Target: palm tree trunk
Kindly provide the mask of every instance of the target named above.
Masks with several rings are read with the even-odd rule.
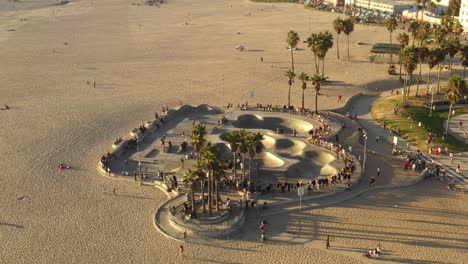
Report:
[[[250,155],[249,158],[249,182],[251,182],[251,178],[253,171],[252,167],[253,163],[252,161],[253,161],[252,157]]]
[[[349,35],[347,35],[347,55],[349,61],[350,59],[349,44]]]
[[[303,111],[304,107],[304,97],[305,89],[302,89],[302,108],[301,108]]]
[[[293,49],[294,48],[290,47],[291,51],[291,67],[293,74],[294,72],[294,62]]]
[[[410,96],[411,82],[412,78],[411,75],[408,74],[407,89],[407,94],[406,99]]]
[[[392,32],[390,32],[390,65],[394,64],[393,63],[392,58],[393,60],[392,47]]]
[[[212,169],[209,170],[208,181],[208,205],[209,215],[212,216],[212,173],[213,175]]]
[[[205,197],[204,180],[203,179],[201,182],[202,198],[202,210],[205,214],[206,210]]]
[[[434,95],[434,89],[432,86],[431,89],[432,87],[431,92],[431,98],[430,111],[429,115],[431,118],[433,111]]]
[[[339,60],[340,59],[339,50],[339,35],[337,32],[337,37],[336,41],[337,47],[337,59]]]
[[[245,155],[243,152],[242,157],[242,180],[245,180]]]
[[[440,79],[441,71],[443,67],[443,63],[441,67],[441,65],[439,65],[438,77],[437,82],[437,94],[439,93],[440,89]]]
[[[288,98],[288,107],[290,107],[290,103],[291,93],[291,85],[289,85]]]
[[[429,68],[428,75],[428,79],[426,89],[427,87],[426,91],[426,95],[429,95],[429,87],[431,80],[431,68]]]
[[[237,180],[237,157],[236,152],[233,152],[233,157],[234,155],[233,161],[233,165],[234,179]]]
[[[422,66],[422,62],[420,62],[419,71],[418,80],[417,80],[416,95],[414,96],[418,97],[419,86],[421,78]]]
[[[196,185],[192,184],[191,189],[191,210],[192,208],[191,213],[193,215],[195,215],[195,186]]]
[[[463,79],[465,79],[465,74],[466,68],[464,65],[463,72]]]
[[[450,70],[449,74],[449,78],[452,74],[452,71],[453,57],[450,57],[449,66]]]
[[[405,104],[405,99],[407,87],[407,81],[408,73],[405,73],[404,85],[402,95],[402,102],[404,106]]]
[[[399,66],[399,76],[400,80],[402,80],[402,76],[401,78],[402,74],[402,65],[400,61]]]
[[[315,113],[318,114],[318,92],[319,91],[315,90]]]
[[[322,61],[322,79],[326,78],[325,77],[324,74],[324,70],[325,66],[323,65],[325,65],[324,60],[326,58],[323,58]]]
[[[219,186],[219,182],[217,179],[215,182],[216,201],[216,210],[218,213],[219,209],[219,188],[218,184]]]
[[[448,135],[448,130],[450,123],[451,116],[453,104],[452,101],[450,105],[447,121],[447,124],[445,133],[445,137],[449,136]]]
[[[316,74],[319,74],[319,67],[317,59],[317,57],[314,53],[314,61]]]

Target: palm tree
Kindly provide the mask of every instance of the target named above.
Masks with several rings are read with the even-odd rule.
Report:
[[[410,93],[411,77],[414,70],[416,69],[418,56],[417,55],[417,48],[413,45],[408,47],[407,47],[402,51],[403,53],[402,61],[406,72],[404,89],[403,96],[402,100],[403,100],[404,105],[406,105],[406,100]]]
[[[210,142],[206,142],[206,143],[203,147],[202,151],[205,164],[208,171],[207,175],[208,179],[208,207],[210,216],[212,216],[213,194],[213,172],[214,168],[219,156],[219,152],[215,145],[214,145]]]
[[[322,59],[322,78],[325,78],[324,72],[324,68],[325,62],[324,63],[325,57],[329,49],[332,48],[333,44],[333,38],[332,34],[328,31],[324,31],[326,32],[320,32],[320,49],[318,55],[318,57],[321,61]]]
[[[343,21],[343,31],[347,36],[347,54],[348,60],[350,60],[349,47],[349,36],[354,30],[354,21],[352,18],[348,18]]]
[[[419,15],[419,4],[421,4],[421,0],[415,0],[415,1],[417,5],[416,7],[417,7],[416,17],[416,21],[418,21]]]
[[[195,168],[201,185],[202,197],[202,212],[204,213],[206,212],[205,195],[205,180],[206,176],[205,169],[205,164],[201,161],[197,161],[194,166],[194,168]]]
[[[450,123],[450,120],[452,113],[453,104],[458,102],[463,96],[466,92],[466,84],[462,76],[457,75],[453,75],[455,76],[450,77],[448,84],[448,88],[447,92],[445,96],[450,102],[449,112],[448,113],[447,124],[445,134],[447,136]]]
[[[289,90],[288,91],[288,107],[290,107],[291,91],[291,87],[294,81],[295,76],[296,76],[294,72],[290,70],[288,70],[285,74],[285,75],[288,79]]]
[[[309,82],[310,78],[306,73],[302,72],[299,76],[299,80],[301,80],[302,84],[302,108],[300,109],[304,110],[304,96],[305,90],[307,87],[307,82],[308,80]]]
[[[417,83],[416,91],[416,95],[414,96],[418,96],[420,82],[421,80],[422,64],[428,55],[428,48],[425,46],[421,46],[417,48],[416,48],[419,64],[419,73]]]
[[[333,21],[333,27],[336,33],[337,33],[336,38],[337,56],[338,60],[340,58],[339,53],[339,36],[344,29],[343,20],[340,16]]]
[[[230,145],[230,148],[233,154],[233,171],[235,179],[237,179],[237,173],[236,158],[239,145],[240,138],[239,131],[231,131],[226,134],[226,138]]]
[[[217,159],[217,160],[214,165],[213,170],[213,175],[214,179],[216,203],[215,202],[216,210],[217,211],[219,211],[220,202],[219,187],[219,183],[222,177],[224,177],[226,168],[225,163],[223,160]]]
[[[428,60],[428,65],[429,69],[428,78],[427,90],[426,95],[428,94],[430,79],[431,69],[437,65],[439,65],[444,59],[445,55],[443,49],[439,48],[431,48],[428,53],[427,62]],[[433,107],[434,95],[434,89],[431,84],[431,105],[429,116],[432,116]]]
[[[318,75],[314,75],[309,79],[311,80],[313,85],[314,85],[315,95],[315,113],[318,114],[318,97],[320,90],[320,83],[322,80],[322,78]]]
[[[464,45],[466,44],[462,45],[461,45],[460,49],[461,59],[461,64],[463,67],[463,79],[465,79],[465,74],[466,68],[468,65],[468,45]]]
[[[184,172],[184,182],[188,184],[190,188],[191,194],[191,212],[192,216],[196,217],[195,210],[195,193],[196,185],[199,179],[198,172],[195,170],[189,169]]]
[[[393,17],[391,17],[386,20],[386,27],[390,34],[390,65],[394,64],[393,63],[392,58],[393,58],[392,49],[392,34],[395,29],[396,29],[397,25],[397,20]]]
[[[197,152],[197,157],[199,161],[201,158],[200,152],[201,152],[203,146],[204,140],[204,135],[206,134],[205,127],[205,126],[200,123],[195,123],[192,128],[190,135],[190,137],[192,140],[192,144],[194,147],[196,154]]]
[[[248,151],[249,157],[249,183],[251,183],[252,176],[253,170],[253,159],[255,156],[255,145],[254,136],[252,133],[248,133],[246,137],[247,153]]]
[[[255,153],[257,154],[257,179],[258,179],[260,172],[259,174],[260,166],[260,154],[262,153],[264,146],[262,142],[264,139],[264,135],[259,132],[253,134],[253,137]]]
[[[441,92],[440,91],[440,80],[441,72],[444,67],[445,59],[448,52],[446,48],[443,46],[441,46],[441,50],[443,58],[440,64],[439,65],[439,69],[437,79],[437,93]]]
[[[294,59],[293,52],[297,45],[300,39],[298,33],[292,30],[288,32],[288,33],[286,41],[290,50],[291,54],[291,71],[294,72]]]
[[[445,48],[446,49],[450,59],[449,63],[450,73],[450,77],[452,73],[452,68],[453,60],[454,56],[459,52],[461,46],[460,41],[458,37],[452,36],[443,44]]]
[[[248,151],[247,143],[246,141],[248,133],[243,129],[242,128],[239,132],[239,151],[242,155],[242,180],[245,180],[245,155]]]
[[[431,27],[429,23],[427,22],[421,22],[418,27],[417,32],[416,38],[420,40],[420,44],[418,45],[422,46],[425,40],[427,40],[431,32]]]
[[[402,52],[407,45],[408,47],[409,41],[409,36],[407,33],[403,32],[397,36],[397,39],[399,43],[400,47],[400,52],[401,50]],[[400,55],[399,61],[399,65],[400,67],[399,72],[400,80],[402,80],[401,76],[402,64],[402,59]],[[399,53],[402,54],[401,52]]]
[[[411,33],[412,37],[412,45],[414,45],[414,41],[417,37],[418,32],[420,23],[416,21],[411,21],[408,28],[408,32]]]
[[[421,2],[423,7],[422,9],[422,13],[421,20],[424,21],[424,14],[426,10],[426,0],[422,0]]]
[[[319,63],[317,59],[318,55],[320,51],[320,37],[318,33],[312,33],[308,39],[306,40],[309,48],[310,48],[314,55],[314,62],[316,73],[317,74],[319,74]]]

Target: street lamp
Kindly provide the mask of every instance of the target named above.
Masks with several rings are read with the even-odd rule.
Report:
[[[363,136],[365,141],[364,144],[363,162],[362,169],[363,173],[365,172],[366,156],[367,142],[368,136],[365,130],[363,130]]]

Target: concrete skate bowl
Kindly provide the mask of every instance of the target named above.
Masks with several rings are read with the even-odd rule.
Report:
[[[314,151],[307,151],[302,155],[298,157],[299,162],[292,165],[286,171],[285,176],[290,179],[301,179],[310,180],[319,177],[326,177],[331,175],[337,172],[336,168],[329,163],[335,162],[335,157],[330,153],[323,151],[318,152]],[[313,158],[310,157],[313,156]]]
[[[283,166],[285,163],[282,159],[269,152],[265,152],[265,151],[260,154],[260,158],[262,161],[262,167],[267,168],[277,168]]]
[[[190,105],[184,105],[179,107],[175,109],[170,109],[167,113],[168,116],[171,117],[182,115],[187,116],[187,115],[198,114],[220,114],[221,112],[220,110],[209,106],[205,104],[201,104],[201,105],[194,106]]]
[[[291,139],[283,138],[285,139],[277,139],[274,145],[275,150],[279,153],[286,153],[293,156],[301,155],[306,147],[306,144],[302,141]]]
[[[292,118],[273,117],[264,116],[258,115],[244,114],[246,115],[240,115],[237,119],[232,122],[232,125],[239,128],[252,129],[267,129],[272,131],[276,131],[277,127],[283,129],[283,134],[292,134],[293,128],[299,133],[306,133],[314,127],[311,120],[310,123],[302,120],[294,119],[294,116],[289,116]]]

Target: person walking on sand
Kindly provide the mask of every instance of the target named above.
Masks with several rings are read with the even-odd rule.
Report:
[[[327,233],[326,244],[326,249],[329,249],[330,247],[330,237]]]
[[[377,177],[379,177],[381,170],[380,172],[380,167],[378,167],[377,170]]]
[[[116,195],[116,188],[113,188],[113,195]]]
[[[263,64],[264,60],[262,56],[260,59]]]
[[[183,257],[184,255],[183,256],[184,251],[184,247],[181,243],[180,248],[180,256]]]
[[[459,175],[460,171],[460,164],[458,164],[456,169],[456,173],[458,173]]]

